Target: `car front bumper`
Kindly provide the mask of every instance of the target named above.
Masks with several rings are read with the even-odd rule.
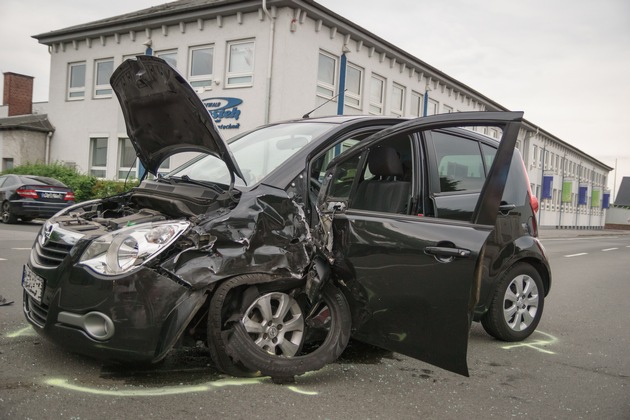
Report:
[[[60,267],[55,269],[33,266],[31,261],[28,266],[45,281],[43,296],[40,303],[24,290],[23,308],[27,320],[39,334],[71,351],[111,362],[156,362],[165,357],[199,308],[205,302],[205,291],[194,290],[144,267],[128,275],[114,278],[98,277],[85,267],[77,266],[65,270]]]

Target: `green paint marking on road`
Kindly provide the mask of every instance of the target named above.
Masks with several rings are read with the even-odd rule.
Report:
[[[229,386],[241,386],[257,384],[269,378],[260,377],[258,378],[234,379],[226,379],[208,382],[204,384],[194,385],[182,385],[169,387],[151,388],[121,389],[110,389],[96,388],[70,383],[67,379],[59,378],[49,378],[44,381],[45,384],[73,391],[96,395],[126,397],[148,397],[174,395],[191,393],[208,392],[214,389]]]
[[[510,345],[500,347],[507,350],[522,347],[528,347],[543,353],[550,354],[557,354],[554,352],[537,346],[549,346],[557,343],[558,339],[550,334],[540,331],[535,331],[536,333],[541,334],[547,337],[547,339],[542,339],[536,340],[532,342],[526,342]]]
[[[297,388],[299,387],[293,386],[289,386],[286,388],[296,393],[304,395],[319,395],[319,392],[315,391],[308,391]]]
[[[30,325],[26,327],[12,333],[7,334],[8,339],[9,338],[13,338],[25,336],[34,336],[38,335],[36,333]]]

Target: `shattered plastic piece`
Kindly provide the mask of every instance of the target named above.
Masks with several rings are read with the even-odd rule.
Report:
[[[14,303],[14,301],[9,301],[1,295],[0,296],[0,306],[6,306],[10,305]]]

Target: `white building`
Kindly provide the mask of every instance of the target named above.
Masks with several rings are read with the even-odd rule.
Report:
[[[125,59],[147,53],[159,56],[170,62],[199,92],[225,136],[229,137],[268,122],[297,118],[321,105],[310,116],[338,114],[380,114],[408,117],[462,111],[507,110],[503,106],[337,14],[310,0],[182,0],[157,7],[34,36],[43,44],[48,45],[51,56],[51,73],[48,117],[56,128],[50,143],[50,160],[75,165],[82,171],[104,178],[125,178],[136,157],[126,135],[123,117],[108,81],[113,70]],[[603,226],[602,196],[610,168],[527,121],[518,137],[534,193],[540,198],[550,190],[550,198],[541,200],[540,224],[555,226]],[[580,183],[587,183],[586,200],[580,194]],[[166,161],[163,168],[174,167],[178,162]],[[485,134],[496,137],[501,133],[491,130]],[[548,182],[543,185],[543,172]],[[336,96],[345,89],[345,95]]]

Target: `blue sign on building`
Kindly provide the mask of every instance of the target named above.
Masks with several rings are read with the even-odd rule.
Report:
[[[544,175],[543,177],[542,192],[542,199],[551,199],[552,197],[553,177],[554,179],[553,175]]]
[[[240,124],[238,121],[241,115],[241,110],[238,108],[244,101],[238,98],[226,97],[217,97],[215,98],[211,98],[203,99],[202,101],[219,129],[240,129]]]
[[[587,203],[588,184],[580,184],[578,190],[578,205],[586,205]]]

